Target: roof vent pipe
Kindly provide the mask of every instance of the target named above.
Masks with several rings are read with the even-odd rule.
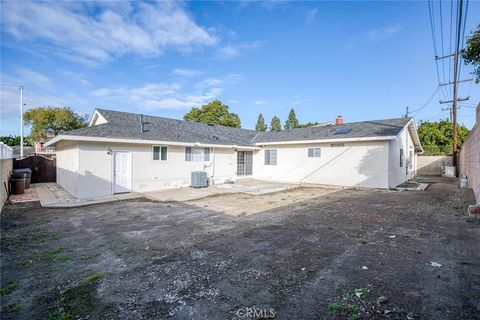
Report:
[[[336,125],[340,125],[343,124],[343,117],[340,115],[338,115],[336,119]]]
[[[144,125],[143,118],[143,114],[140,114],[140,121],[141,129],[141,133],[144,133]]]

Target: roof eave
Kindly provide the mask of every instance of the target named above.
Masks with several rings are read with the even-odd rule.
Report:
[[[217,144],[197,142],[181,142],[158,140],[133,139],[127,138],[109,138],[105,137],[85,136],[63,135],[61,134],[45,143],[45,146],[51,146],[56,144],[60,141],[72,141],[95,142],[125,143],[136,144],[147,144],[170,145],[200,147],[223,148],[229,149],[230,148],[238,149],[255,150],[259,150],[260,148],[256,146],[243,146],[232,144]]]

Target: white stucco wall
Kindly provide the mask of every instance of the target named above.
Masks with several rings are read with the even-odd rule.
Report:
[[[56,163],[57,183],[74,196],[77,196],[77,178],[79,158],[79,154],[76,142],[70,141],[60,141],[56,146]]]
[[[114,151],[131,151],[132,169],[132,190],[136,192],[145,192],[169,188],[190,186],[191,171],[207,171],[210,177],[215,170],[215,182],[221,182],[235,177],[236,164],[235,151],[231,149],[219,149],[211,150],[210,161],[195,162],[191,161],[185,161],[185,146],[168,146],[168,161],[152,161],[152,146],[135,144],[114,144],[83,142],[79,142],[78,188],[77,197],[82,198],[102,197],[112,194],[112,174],[113,156],[107,154],[107,146]],[[214,156],[216,165],[214,170],[212,164]]]
[[[354,187],[388,188],[388,141],[366,141],[364,142],[346,142],[344,147],[331,147],[330,143],[268,146],[256,153],[253,173],[255,178],[278,181],[332,185]],[[277,166],[264,165],[264,149],[277,149]],[[321,158],[308,158],[308,148],[321,147]]]
[[[406,181],[413,178],[415,174],[416,162],[417,160],[415,155],[414,144],[410,134],[406,127],[399,135],[396,140],[390,140],[389,145],[389,166],[388,170],[389,180],[389,187],[393,188]],[[414,156],[412,158],[412,168],[408,170],[408,165],[407,161],[409,156],[409,151],[412,151]],[[403,167],[400,166],[400,151],[402,147],[404,154]]]

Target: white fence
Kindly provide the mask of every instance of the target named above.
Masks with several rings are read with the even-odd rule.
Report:
[[[13,158],[13,149],[10,147],[6,145],[2,142],[0,142],[0,159],[8,159]]]

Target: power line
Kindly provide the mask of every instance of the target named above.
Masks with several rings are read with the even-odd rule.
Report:
[[[409,112],[414,113],[416,114],[412,114],[412,117],[414,117],[418,115],[420,111],[429,105],[429,104],[433,99],[437,93],[440,88],[441,87],[437,86],[432,94],[427,100],[422,107],[418,108]]]
[[[29,91],[33,92],[39,95],[51,100],[52,101],[61,105],[62,105],[66,106],[67,104],[53,97],[49,96],[31,88],[27,87],[24,88],[28,91]]]
[[[450,3],[450,20],[449,39],[449,52],[452,52],[452,37],[453,31],[452,33],[453,28],[453,24],[452,26],[453,20],[453,0],[451,0]],[[449,63],[449,68],[448,66],[449,73],[448,77],[449,83],[451,80],[451,64],[452,60],[450,59],[448,59]]]
[[[441,49],[441,53],[443,57],[444,55],[444,43],[443,24],[443,16],[442,5],[442,1],[439,1],[439,5],[440,21],[440,31]],[[446,60],[442,59],[442,70],[443,80],[444,84],[446,82],[445,75],[446,74],[445,69],[445,61]]]
[[[463,50],[465,42],[466,23],[467,19],[468,12],[468,8],[469,0],[466,0],[465,3],[465,12],[463,24],[462,39],[461,49]],[[459,71],[458,76],[460,79],[461,68],[462,64],[461,62],[463,59],[462,55],[460,55]]]
[[[432,1],[428,0],[428,5],[430,21],[431,30],[433,43],[435,59],[435,63],[437,78],[439,84],[441,83],[440,76],[438,61],[437,57],[438,57],[437,43],[436,38],[435,17],[434,7]],[[448,99],[448,94],[446,90],[447,89],[442,88],[442,94],[444,99]]]

